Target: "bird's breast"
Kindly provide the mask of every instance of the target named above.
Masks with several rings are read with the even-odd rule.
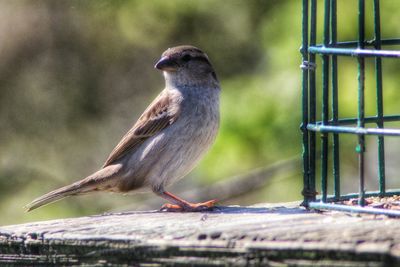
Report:
[[[166,130],[165,135],[170,137],[164,150],[169,152],[162,155],[160,160],[164,161],[163,167],[159,171],[159,176],[164,184],[169,184],[178,179],[183,177],[195,167],[198,162],[211,146],[214,142],[219,128],[219,92],[215,90],[198,95],[192,94],[188,96],[184,96],[181,105],[180,115],[176,122]]]
[[[190,91],[174,90],[170,94],[176,94],[173,98],[176,102],[172,103],[179,111],[179,117],[170,125],[157,134],[151,137],[143,143],[139,149],[129,158],[129,166],[134,166],[128,170],[124,182],[128,184],[127,188],[132,188],[128,186],[135,180],[140,180],[144,187],[157,188],[161,188],[183,177],[191,171],[213,143],[216,137],[219,126],[219,90],[203,88],[203,92],[195,89]]]

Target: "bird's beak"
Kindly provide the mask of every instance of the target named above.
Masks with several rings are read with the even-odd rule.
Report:
[[[156,63],[154,67],[157,69],[167,71],[175,71],[178,66],[175,60],[174,60],[167,56],[164,56]]]

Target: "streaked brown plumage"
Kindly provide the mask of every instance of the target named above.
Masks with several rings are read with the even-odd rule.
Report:
[[[212,207],[215,201],[193,204],[175,196],[165,190],[166,186],[186,175],[198,162],[214,141],[218,130],[219,122],[219,101],[220,87],[213,68],[206,54],[196,47],[190,46],[178,46],[165,51],[155,67],[163,71],[166,83],[166,87],[144,112],[133,126],[112,151],[101,169],[84,179],[46,194],[26,206],[28,211],[72,195],[79,195],[97,191],[127,192],[142,190],[151,190],[158,195],[173,203],[162,206],[165,209],[175,211],[198,211]]]

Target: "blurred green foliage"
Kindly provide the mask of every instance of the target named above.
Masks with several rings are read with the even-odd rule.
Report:
[[[0,194],[1,224],[96,213],[128,205],[134,208],[145,196],[118,196],[105,193],[66,200],[29,214],[23,212],[22,206],[41,194],[86,176],[100,167],[114,146],[135,121],[141,112],[163,87],[163,77],[152,67],[165,48],[183,44],[192,44],[206,51],[215,66],[223,87],[221,103],[222,124],[219,136],[214,147],[191,176],[189,187],[198,186],[295,156],[300,156],[301,149],[300,126],[300,73],[301,1],[258,0],[204,1],[175,0],[171,1],[93,1],[0,1]],[[301,169],[289,177],[277,177],[269,186],[242,198],[240,204],[268,201],[288,201],[301,199]],[[356,62],[352,59],[339,60],[341,94],[341,116],[354,116],[356,111]],[[356,38],[356,1],[339,2],[339,40],[352,40]],[[396,102],[399,62],[385,60],[385,111],[396,112]],[[399,9],[397,1],[385,1],[383,7],[383,37],[400,37],[395,9]],[[370,115],[375,112],[373,87],[366,93],[369,100],[367,108]],[[373,84],[373,68],[370,64],[367,72],[368,84]],[[350,171],[356,163],[351,156],[346,154]],[[368,17],[368,33],[371,37],[372,22]],[[343,145],[353,147],[350,137]]]

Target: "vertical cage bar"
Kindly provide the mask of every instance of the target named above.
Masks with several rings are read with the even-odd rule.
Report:
[[[322,58],[322,96],[322,124],[324,125],[328,124],[329,116],[329,55],[323,55]],[[327,201],[328,169],[328,133],[321,133],[321,183],[322,201],[325,202]],[[330,31],[329,27],[330,17],[330,0],[325,0],[324,5],[324,28],[323,43],[325,47],[329,46],[329,35]]]
[[[358,57],[358,110],[357,127],[363,128],[365,124],[364,118],[365,116],[365,94],[365,61],[363,57]],[[359,205],[364,206],[365,202],[364,165],[365,139],[364,135],[360,134],[358,137],[358,145],[356,151],[358,152],[359,156]],[[359,25],[358,48],[360,49],[364,49],[365,31],[365,5],[364,0],[359,0],[358,25]]]
[[[309,153],[309,173],[310,189],[312,193],[310,200],[315,201],[316,197],[315,195],[316,187],[315,179],[316,163],[316,133],[313,131],[309,131],[309,144],[310,148]],[[309,74],[309,123],[316,123],[316,74],[315,69],[310,69]],[[317,22],[317,0],[311,0],[310,14],[311,18],[310,33],[310,46],[315,46],[316,42],[317,28],[316,30]],[[315,54],[311,53],[309,57],[310,64],[315,64]]]
[[[379,56],[375,60],[376,86],[377,113],[377,128],[384,128],[383,109],[383,103],[382,80],[382,60]],[[378,142],[378,166],[379,188],[379,192],[381,197],[383,197],[385,193],[385,169],[384,136],[378,136],[377,140]],[[374,37],[375,41],[374,43],[376,51],[381,49],[380,12],[379,0],[374,0]]]
[[[331,71],[332,100],[332,119],[333,125],[338,125],[338,93],[337,60],[337,55],[332,56]],[[333,170],[334,190],[334,194],[335,200],[338,200],[340,196],[340,170],[339,147],[339,136],[336,132],[333,135]],[[331,45],[336,45],[337,39],[337,5],[336,0],[331,0],[331,17],[330,15],[331,23]]]
[[[303,144],[303,154],[302,152],[303,160],[303,182],[304,186],[303,190],[304,200],[303,205],[308,206],[309,198],[307,193],[309,189],[309,151],[308,132],[306,128],[308,123],[308,70],[307,65],[305,65],[308,60],[308,0],[303,0],[302,21],[302,45],[301,50],[303,63],[302,64],[302,125],[301,125]]]

